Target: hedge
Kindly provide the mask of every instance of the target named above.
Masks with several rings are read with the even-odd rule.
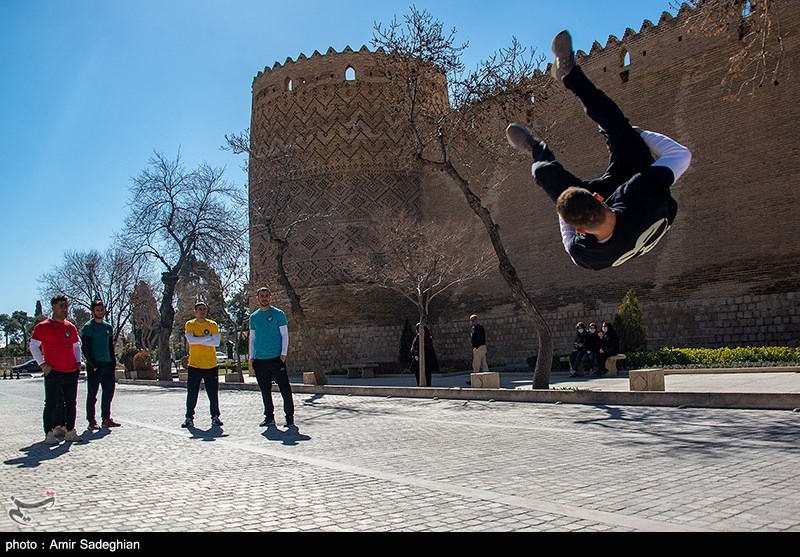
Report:
[[[669,367],[729,367],[785,364],[800,365],[800,348],[775,346],[771,347],[703,348],[684,348],[664,347],[653,351],[626,353],[627,359],[623,361],[626,368]]]

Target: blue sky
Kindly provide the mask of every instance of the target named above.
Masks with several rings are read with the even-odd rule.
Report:
[[[105,250],[125,219],[131,177],[143,169],[155,149],[173,158],[179,149],[189,169],[202,161],[227,168],[226,178],[241,185],[246,181],[239,158],[220,150],[225,134],[242,131],[249,126],[252,78],[266,66],[318,50],[369,47],[375,21],[387,23],[408,13],[410,4],[427,10],[457,32],[458,41],[471,43],[464,57],[469,69],[498,49],[509,45],[512,36],[550,58],[549,45],[554,34],[566,27],[572,32],[576,48],[588,51],[595,39],[603,45],[610,34],[621,38],[628,26],[638,31],[644,18],[656,23],[664,10],[674,14],[669,0],[561,0],[556,2],[448,0],[406,2],[383,0],[278,2],[255,0],[0,0],[0,212],[3,216],[3,255],[0,276],[0,314],[22,309],[32,315],[39,295],[38,278],[61,262],[66,250]]]

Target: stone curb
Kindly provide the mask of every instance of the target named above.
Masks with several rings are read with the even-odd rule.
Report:
[[[478,389],[455,387],[443,388],[375,386],[356,386],[332,385],[318,386],[292,383],[293,393],[411,398],[525,402],[559,404],[651,406],[746,409],[791,410],[800,408],[800,393],[719,393],[711,392],[609,391],[507,389]],[[177,381],[134,380],[120,379],[118,384],[157,386],[171,388],[185,388],[186,383]],[[219,389],[259,391],[258,385],[253,383],[219,383]],[[273,393],[278,391],[277,385],[273,385]]]

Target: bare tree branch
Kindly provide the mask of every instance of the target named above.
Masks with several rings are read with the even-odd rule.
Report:
[[[685,25],[689,33],[708,36],[731,33],[735,35],[738,47],[737,52],[730,58],[727,73],[720,84],[728,91],[727,99],[736,101],[746,92],[751,95],[766,83],[777,85],[781,76],[788,76],[789,62],[784,46],[784,37],[780,23],[779,2],[772,0],[688,0],[684,2],[690,8]],[[681,5],[673,0],[670,4],[672,8],[679,9]]]
[[[525,105],[537,94],[544,93],[551,79],[535,79],[544,58],[537,58],[534,49],[524,49],[514,37],[510,47],[500,50],[467,74],[460,59],[466,46],[455,45],[455,32],[443,34],[443,26],[427,12],[411,8],[404,27],[394,21],[388,28],[376,23],[372,44],[387,53],[385,75],[398,83],[396,90],[405,93],[398,101],[406,108],[408,123],[416,140],[416,150],[410,154],[423,164],[444,171],[462,191],[470,207],[483,223],[495,252],[500,272],[508,285],[513,298],[530,320],[538,336],[538,357],[533,379],[533,388],[548,389],[553,348],[552,332],[525,289],[509,257],[491,213],[473,189],[472,178],[462,170],[470,169],[467,160],[454,165],[453,155],[457,153],[459,144],[479,145],[489,151],[496,150],[498,142],[484,139],[481,111],[489,100],[505,112],[507,107]],[[447,95],[441,94],[447,86]]]

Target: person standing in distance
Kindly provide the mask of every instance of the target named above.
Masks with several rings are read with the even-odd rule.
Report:
[[[59,441],[53,429],[65,418],[67,431],[65,437],[66,442],[84,442],[74,429],[77,411],[77,392],[81,363],[81,345],[78,331],[75,325],[66,319],[70,303],[65,295],[60,294],[51,298],[52,317],[44,319],[35,326],[30,343],[30,349],[34,358],[41,367],[44,377],[45,399],[43,415],[43,425],[46,436],[44,442],[48,445],[57,445]]]
[[[216,348],[220,343],[219,329],[216,322],[206,318],[208,308],[204,302],[200,301],[195,304],[194,310],[195,318],[186,322],[185,329],[185,334],[189,349],[186,413],[185,420],[181,427],[188,428],[194,427],[193,419],[201,382],[204,382],[206,392],[209,399],[212,426],[223,426],[220,416],[218,395],[219,373],[216,355]]]
[[[471,340],[473,355],[473,372],[488,372],[486,338],[485,328],[478,322],[478,316],[474,314],[470,316],[471,328]]]
[[[101,409],[102,427],[107,428],[121,426],[111,418],[111,404],[115,390],[115,355],[113,329],[111,325],[104,320],[105,314],[105,308],[102,300],[96,299],[91,304],[92,319],[85,324],[81,332],[81,341],[82,349],[87,365],[87,394],[86,407],[88,426],[90,430],[100,429],[96,420],[96,404],[98,391],[102,385]]]
[[[271,290],[266,287],[260,287],[256,295],[260,307],[252,313],[249,320],[250,336],[250,357],[249,364],[254,371],[261,392],[264,405],[264,419],[259,426],[264,427],[275,426],[274,407],[272,396],[272,380],[278,384],[282,396],[287,427],[294,427],[294,402],[286,367],[289,340],[287,319],[283,311],[271,305]]]

